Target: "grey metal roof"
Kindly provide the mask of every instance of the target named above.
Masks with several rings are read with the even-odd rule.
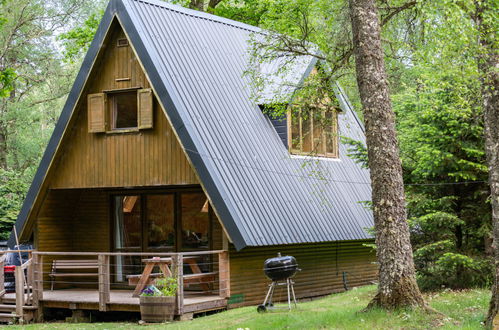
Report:
[[[346,146],[340,145],[340,160],[322,159],[306,159],[290,155],[269,120],[252,100],[248,77],[243,74],[248,64],[248,39],[260,29],[248,25],[154,0],[111,0],[64,109],[31,188],[16,226],[21,229],[24,221],[21,215],[27,214],[34,199],[68,121],[81,88],[114,15],[118,17],[148,75],[149,79],[202,183],[236,248],[240,249],[246,246],[257,246],[372,238],[364,229],[373,226],[372,212],[360,203],[371,199],[369,173],[346,156]],[[339,87],[338,96],[342,109],[339,122],[340,135],[364,141],[363,129]],[[310,72],[312,60],[306,65],[300,65],[303,71],[301,79]]]

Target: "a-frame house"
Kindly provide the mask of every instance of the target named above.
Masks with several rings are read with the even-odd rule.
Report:
[[[362,203],[370,199],[369,172],[347,156],[347,147],[339,141],[339,135],[364,141],[362,126],[339,87],[336,95],[341,108],[330,114],[332,134],[314,124],[313,119],[269,119],[252,98],[247,75],[249,41],[259,28],[154,0],[111,0],[70,93],[16,223],[20,241],[34,244],[33,267],[34,304],[59,308],[138,311],[138,298],[132,297],[134,275],[142,273],[145,256],[172,256],[182,288],[177,303],[177,314],[202,312],[207,310],[261,303],[268,284],[262,270],[263,261],[279,252],[295,256],[302,270],[295,278],[297,297],[302,298],[322,295],[369,283],[377,277],[374,253],[366,244],[373,241],[365,229],[373,226],[371,211]],[[81,279],[57,268],[56,262],[67,259],[92,259],[99,260],[95,278],[74,266]],[[317,61],[309,57],[296,67],[295,78],[302,82],[313,70]],[[321,147],[314,157],[306,156],[316,142]]]

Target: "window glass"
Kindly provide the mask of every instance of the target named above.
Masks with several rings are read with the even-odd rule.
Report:
[[[307,111],[302,111],[301,120],[302,143],[302,152],[309,153],[312,151],[312,147],[313,147],[312,143],[311,126],[312,122],[311,113],[308,109]]]
[[[113,93],[109,94],[109,99],[111,111],[112,129],[138,128],[137,93],[135,90],[130,92],[121,92]]]
[[[127,196],[115,196],[115,242],[115,249],[130,248],[141,248],[142,234],[141,209],[140,196],[134,195]]]
[[[309,107],[300,111],[291,111],[291,118],[290,129],[292,138],[290,150],[292,153],[330,157],[338,157],[338,143],[337,120],[337,110],[327,110],[320,108]]]
[[[324,119],[323,112],[318,109],[314,109],[312,112],[313,124],[313,140],[312,153],[319,155],[324,154],[323,146],[324,136],[323,134],[324,130],[324,124],[323,126]]]
[[[204,194],[205,193],[183,193],[181,196],[181,220],[182,242],[182,249],[209,249],[209,238],[210,226],[208,206],[208,202]]]
[[[174,249],[175,243],[175,234],[174,199],[174,194],[165,194],[157,195],[147,195],[146,198],[147,211],[146,209],[147,223],[148,247],[151,248],[169,248]]]

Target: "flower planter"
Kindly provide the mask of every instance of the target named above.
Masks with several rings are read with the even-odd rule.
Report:
[[[146,322],[161,322],[172,321],[173,319],[175,308],[175,297],[161,296],[140,296],[140,305],[141,319]]]

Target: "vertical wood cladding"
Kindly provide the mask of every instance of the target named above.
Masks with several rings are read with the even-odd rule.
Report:
[[[377,279],[377,268],[375,254],[370,247],[362,246],[366,243],[372,243],[372,241],[347,241],[345,242],[334,242],[311,244],[246,248],[237,253],[232,247],[230,253],[231,297],[228,307],[237,307],[247,305],[261,304],[267,292],[270,281],[263,273],[263,262],[268,258],[275,257],[279,251],[283,255],[290,255],[295,257],[301,270],[294,278],[295,284],[295,290],[297,298],[303,298],[324,295],[336,292],[344,291],[343,272],[345,272],[349,288],[368,284]],[[274,295],[275,299],[287,300],[287,294],[284,290],[285,286],[280,286]]]
[[[37,232],[35,245],[39,251],[62,252],[74,251],[97,252],[105,252],[110,251],[110,228],[108,194],[102,191],[82,190],[50,190],[40,210],[37,220]],[[45,287],[49,288],[49,281],[48,274],[51,268],[51,264],[54,259],[74,259],[79,257],[60,255],[62,256],[44,256],[44,261]],[[72,283],[58,283],[57,288],[70,287]],[[73,279],[74,283],[78,281]]]
[[[151,126],[154,128],[125,133],[88,133],[87,95],[108,90],[131,88],[147,88],[151,87],[131,47],[116,47],[118,40],[125,38],[124,33],[116,23],[112,28],[100,59],[96,63],[80,101],[75,110],[74,118],[56,159],[56,166],[49,188],[79,188],[168,185],[175,184],[197,184],[198,181],[158,101],[154,98],[153,123],[146,123],[145,127]]]

